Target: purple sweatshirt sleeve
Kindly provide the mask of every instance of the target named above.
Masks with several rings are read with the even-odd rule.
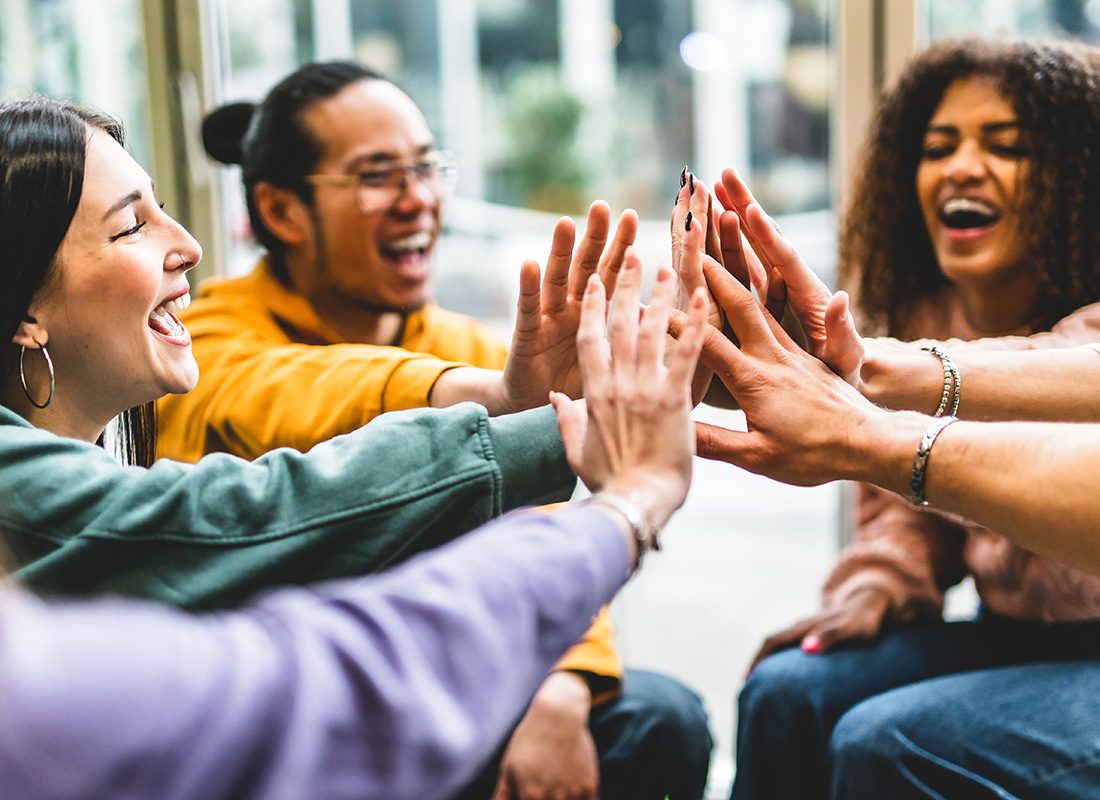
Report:
[[[0,785],[4,796],[27,798],[415,798],[445,797],[472,777],[513,726],[545,674],[625,581],[629,566],[625,539],[604,510],[586,506],[554,514],[516,513],[384,575],[268,594],[245,611],[202,617],[120,600],[53,606],[11,589],[0,592]]]

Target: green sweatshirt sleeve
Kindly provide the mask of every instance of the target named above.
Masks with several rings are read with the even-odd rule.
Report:
[[[121,466],[103,449],[36,429],[0,408],[0,497],[0,529],[18,564],[14,577],[40,593],[71,595],[109,592],[144,597],[186,607],[214,608],[234,606],[261,588],[373,572],[448,541],[514,507],[568,499],[576,482],[566,463],[552,409],[544,408],[491,420],[480,406],[464,404],[443,410],[424,409],[384,415],[363,428],[315,447],[306,454],[282,448],[251,462],[226,455],[210,455],[194,465],[162,460],[149,469]]]

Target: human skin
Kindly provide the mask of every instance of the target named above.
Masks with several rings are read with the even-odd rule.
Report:
[[[1031,164],[1026,132],[1020,128],[1012,102],[997,89],[992,77],[976,76],[957,80],[949,85],[925,130],[922,154],[916,173],[916,190],[926,228],[940,268],[960,298],[968,322],[983,335],[995,335],[1019,329],[1031,321],[1040,279],[1032,266],[1026,239],[1027,206],[1023,180]],[[958,197],[978,202],[996,215],[990,224],[961,228],[945,224],[945,204]]]
[[[434,250],[439,236],[445,198],[407,171],[404,186],[391,203],[365,210],[354,186],[324,183],[315,186],[310,205],[295,192],[261,182],[256,188],[257,207],[266,224],[286,245],[285,259],[291,284],[345,340],[380,345],[397,344],[407,313],[431,301]],[[504,372],[471,367],[446,370],[435,382],[427,399],[431,407],[446,407],[472,399],[495,416],[542,405],[553,388],[579,397],[582,388],[575,347],[583,294],[590,274],[599,274],[613,294],[618,273],[638,230],[636,213],[625,211],[613,232],[608,205],[598,200],[589,210],[585,233],[578,244],[575,222],[565,217],[556,222],[544,271],[534,259],[522,264],[516,324]],[[388,81],[373,79],[352,83],[332,97],[312,104],[303,113],[303,121],[322,151],[313,173],[321,175],[348,175],[397,163],[410,164],[436,150],[435,140],[423,115],[409,96]],[[525,797],[531,784],[558,786],[558,775],[596,773],[595,749],[587,725],[593,695],[581,675],[557,671],[544,683],[509,746],[502,767]],[[401,246],[419,237],[421,247],[413,251]],[[538,760],[523,759],[529,749],[541,751]]]
[[[110,420],[126,410],[171,393],[184,393],[192,389],[199,375],[186,330],[168,309],[169,324],[151,323],[151,315],[170,301],[187,302],[189,287],[185,273],[201,260],[202,250],[190,234],[158,206],[149,176],[114,139],[101,131],[89,129],[82,194],[75,214],[58,252],[54,276],[36,293],[12,342],[31,350],[45,344],[55,367],[57,385],[53,400],[46,409],[33,408],[22,390],[17,371],[9,377],[0,400],[33,423],[61,435],[94,442]],[[28,351],[26,360],[37,368],[30,382],[39,388],[39,402],[46,397],[48,384],[43,361]]]
[[[943,380],[943,366],[938,359],[920,349],[922,342],[910,343],[884,338],[861,337],[849,312],[846,292],[832,292],[813,272],[752,196],[749,190],[732,169],[724,171],[720,186],[726,198],[737,198],[736,208],[761,260],[767,261],[786,284],[789,308],[807,334],[806,347],[875,404],[889,408],[933,413],[938,403]],[[993,351],[970,348],[963,341],[950,351],[965,380],[965,401],[960,405],[959,416],[977,420],[1100,421],[1100,408],[1095,401],[1100,385],[1099,354],[1090,348],[1074,347],[1036,351]]]
[[[697,423],[697,445],[700,456],[722,460],[793,485],[814,485],[834,480],[859,480],[904,495],[908,493],[914,453],[932,418],[912,411],[893,412],[877,407],[789,338],[746,289],[724,271],[707,267],[706,278],[741,344],[739,348],[712,328],[706,331],[702,356],[738,401],[748,420],[747,433]],[[1100,575],[1100,541],[1095,525],[1100,509],[1094,478],[1100,466],[1100,425],[1014,422],[994,423],[959,422],[946,429],[936,441],[927,468],[925,492],[931,507],[959,515],[995,530],[1020,546],[1080,569]]]
[[[347,341],[383,345],[397,344],[407,312],[420,308],[431,299],[432,259],[440,228],[445,198],[408,172],[405,184],[390,205],[364,210],[353,185],[325,184],[314,186],[312,203],[307,203],[295,191],[260,181],[255,188],[256,206],[266,225],[286,245],[285,260],[290,282]],[[520,271],[520,315],[505,372],[467,368],[448,370],[437,381],[428,400],[437,408],[471,400],[485,406],[493,415],[513,412],[543,404],[551,387],[577,395],[579,383],[574,344],[581,295],[589,274],[598,271],[611,292],[626,250],[633,244],[637,229],[637,213],[626,210],[612,234],[607,204],[597,200],[589,211],[586,232],[575,252],[576,225],[564,217],[555,226],[541,290],[544,302],[539,306],[540,284],[538,262],[525,262]],[[352,83],[332,97],[311,104],[302,116],[322,152],[313,174],[344,176],[394,163],[412,163],[437,148],[431,131],[412,99],[389,81],[370,79]],[[423,247],[409,252],[400,246],[419,236]]]

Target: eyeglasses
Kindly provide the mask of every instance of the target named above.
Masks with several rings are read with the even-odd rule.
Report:
[[[313,174],[304,177],[305,182],[312,185],[329,185],[355,187],[359,209],[363,214],[387,210],[393,207],[408,187],[410,174],[436,197],[441,198],[453,189],[457,181],[457,161],[451,153],[436,150],[414,161],[377,163],[354,174]]]

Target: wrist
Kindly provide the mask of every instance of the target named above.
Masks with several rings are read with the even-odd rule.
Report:
[[[567,670],[556,670],[548,675],[540,686],[532,702],[532,706],[544,710],[565,713],[581,718],[587,722],[592,703],[592,694],[588,683],[582,676]]]
[[[845,446],[841,478],[873,484],[907,497],[915,452],[928,425],[929,417],[919,413],[909,411],[891,412],[876,408],[853,430]]]
[[[428,396],[429,407],[440,408],[449,407],[461,402],[475,402],[485,407],[490,416],[498,416],[509,412],[503,387],[503,375],[500,371],[469,367],[457,367],[443,372],[437,379]]]
[[[859,391],[874,404],[884,408],[913,410],[926,414],[933,414],[940,400],[943,378],[942,364],[936,357],[919,350],[918,346],[906,344],[887,339],[864,338],[865,356],[859,375]]]
[[[630,479],[611,480],[605,483],[593,495],[609,495],[620,498],[636,508],[641,515],[646,526],[657,532],[663,530],[671,516],[683,503],[683,496],[676,500],[668,490],[666,481],[640,479],[636,477]]]

